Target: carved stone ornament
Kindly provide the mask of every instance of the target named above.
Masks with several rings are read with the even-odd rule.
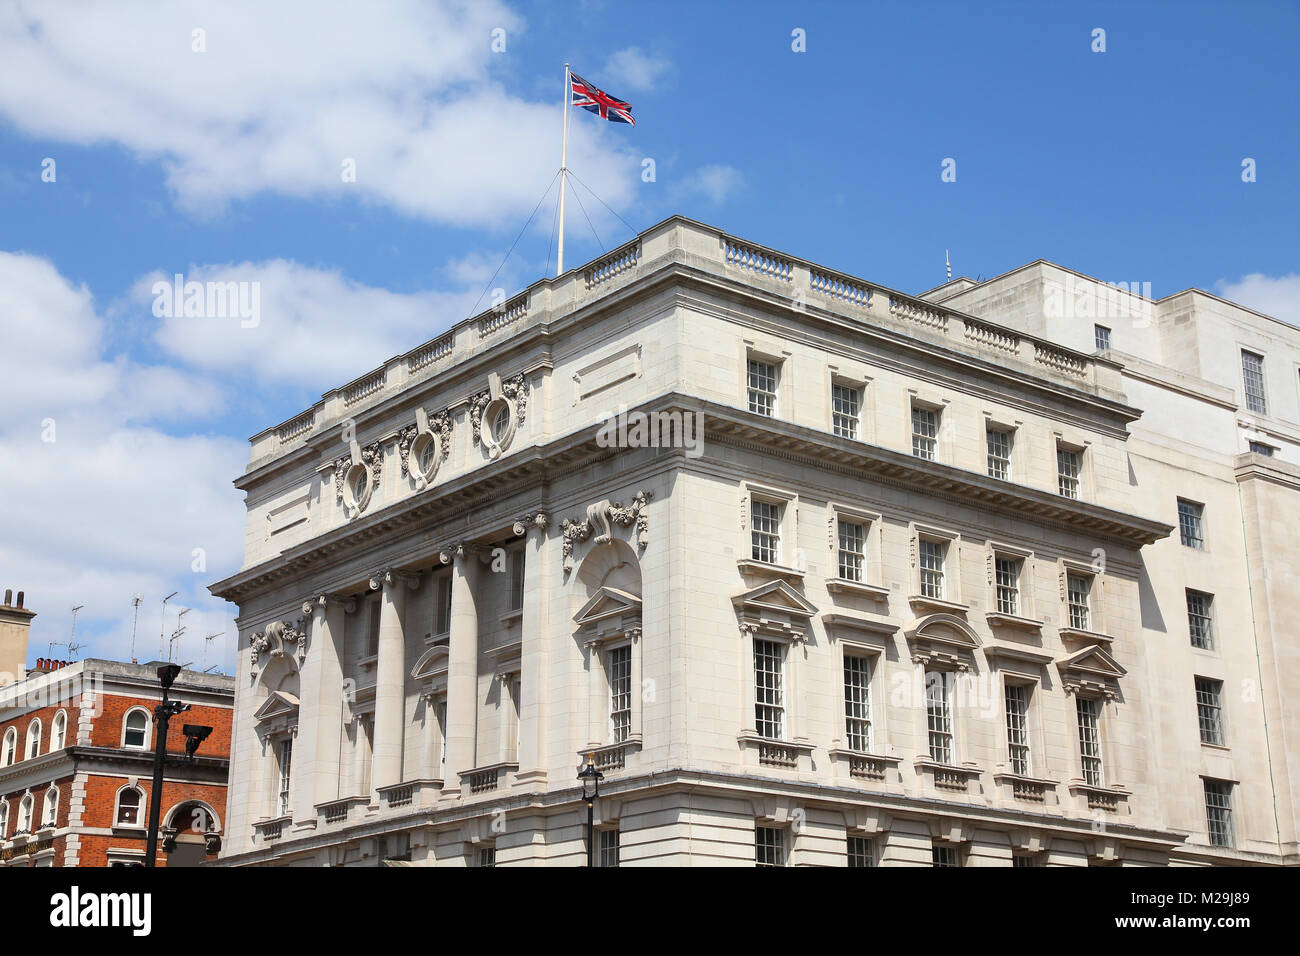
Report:
[[[307,647],[307,634],[300,619],[290,622],[282,621],[273,621],[261,632],[253,634],[250,643],[250,673],[254,678],[258,675],[263,654],[273,657],[280,654],[294,654],[299,664],[305,659]]]
[[[419,434],[429,434],[435,437],[439,444],[438,464],[446,460],[450,454],[452,430],[450,409],[444,409],[429,418],[421,407],[417,412],[417,423],[405,426],[398,433],[398,446],[401,462],[401,476],[406,477],[415,475],[410,465],[410,452]],[[427,478],[432,476],[421,476]]]
[[[378,488],[381,477],[383,460],[382,443],[378,440],[360,448],[360,462],[368,467],[370,475],[372,488]],[[336,492],[336,498],[341,501],[344,499],[343,487],[345,478],[353,463],[353,453],[349,453],[338,458],[333,461]]]
[[[580,520],[564,519],[561,523],[563,571],[567,573],[573,570],[575,544],[594,536],[594,545],[610,544],[613,539],[613,526],[629,527],[635,525],[636,542],[639,549],[644,549],[648,543],[648,503],[653,497],[653,492],[641,490],[636,492],[630,507],[624,507],[621,501],[603,500],[588,507],[586,517]]]
[[[516,520],[512,529],[514,534],[518,535],[522,535],[526,534],[528,530],[534,527],[544,532],[548,525],[549,521],[548,515],[544,512],[539,511],[533,514],[525,515]]]
[[[488,406],[497,400],[505,400],[512,409],[512,431],[522,425],[525,419],[528,391],[525,376],[521,373],[503,381],[493,373],[489,380],[489,388],[471,396],[469,400],[469,410],[474,444],[483,442],[483,421],[484,413]]]

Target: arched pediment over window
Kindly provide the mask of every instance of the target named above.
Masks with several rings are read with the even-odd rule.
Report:
[[[928,666],[933,664],[944,665],[963,671],[970,669],[974,661],[974,652],[982,643],[978,635],[964,619],[954,614],[939,612],[916,618],[902,629],[909,644],[913,662]]]
[[[417,661],[411,671],[411,678],[418,683],[426,694],[445,692],[447,685],[449,650],[447,644],[438,644],[426,651]]]

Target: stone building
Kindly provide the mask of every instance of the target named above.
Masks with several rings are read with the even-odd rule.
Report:
[[[248,510],[245,567],[211,589],[239,606],[239,649],[224,863],[323,865],[577,865],[585,861],[586,814],[575,772],[588,754],[605,775],[595,809],[597,861],[605,865],[1137,865],[1296,862],[1296,714],[1285,702],[1300,673],[1284,621],[1297,619],[1295,519],[1300,470],[1300,331],[1200,292],[1124,302],[1143,314],[1126,322],[1091,320],[1112,288],[1043,262],[980,284],[963,279],[912,297],[674,216],[597,261],[543,282],[327,395],[307,412],[254,436],[243,488]]]
[[[161,698],[155,664],[139,665],[96,659],[68,662],[40,659],[32,671],[25,670],[26,633],[15,634],[17,680],[0,688],[0,867],[40,866],[95,867],[144,863],[154,748],[153,708]],[[170,696],[193,705],[169,729],[167,751],[172,755],[164,771],[159,866],[193,866],[214,859],[222,836],[234,684],[230,677],[181,671]],[[192,762],[185,761],[184,723],[209,725],[214,729]],[[17,607],[0,606],[0,620],[20,618],[21,592]]]

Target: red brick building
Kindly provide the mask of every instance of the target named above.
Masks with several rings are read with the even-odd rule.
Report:
[[[153,766],[154,735],[153,708],[162,699],[156,664],[136,664],[90,659],[71,663],[42,660],[20,680],[0,688],[0,866],[125,866],[144,861]],[[234,684],[233,678],[183,670],[173,685],[170,696],[193,707],[172,720],[167,739],[168,760],[162,790],[162,826],[156,865],[196,865],[214,857],[223,831]],[[185,758],[184,724],[206,725],[214,728],[191,762]]]

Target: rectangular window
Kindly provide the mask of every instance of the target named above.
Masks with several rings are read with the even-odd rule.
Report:
[[[1186,598],[1190,637],[1192,646],[1200,649],[1213,650],[1212,604],[1213,598],[1210,594],[1191,589],[1186,589]]]
[[[448,635],[450,631],[451,611],[452,578],[449,573],[435,578],[434,609],[434,636]]]
[[[509,553],[510,591],[510,602],[509,607],[510,611],[521,611],[523,606],[524,584],[526,556],[525,551],[522,547],[514,547]]]
[[[781,505],[756,499],[751,501],[751,535],[753,560],[779,565],[781,556],[780,545],[780,533]]]
[[[1012,436],[1011,432],[999,429],[990,428],[986,430],[987,472],[990,477],[1002,480],[1008,480],[1010,473],[1010,463],[1012,444]]]
[[[777,388],[777,368],[775,364],[751,358],[748,362],[748,403],[749,411],[769,417],[775,414]]]
[[[439,752],[439,779],[446,779],[447,726],[447,703],[445,699],[439,701],[436,708],[440,739]]]
[[[776,740],[783,739],[784,725],[783,676],[783,647],[776,642],[754,639],[756,729],[759,736]]]
[[[1095,348],[1099,351],[1104,351],[1110,349],[1111,329],[1102,325],[1096,324],[1094,328]]]
[[[1201,743],[1223,746],[1225,742],[1222,718],[1222,682],[1200,677],[1195,677],[1195,690]]]
[[[935,867],[959,867],[958,852],[955,847],[943,845],[936,845],[932,847],[932,865]]]
[[[1092,585],[1092,578],[1086,574],[1067,573],[1067,599],[1069,627],[1080,630],[1088,630],[1090,626],[1090,593]]]
[[[1183,546],[1202,550],[1204,546],[1203,527],[1203,505],[1180,498],[1178,502],[1178,511],[1181,542]]]
[[[870,658],[847,654],[844,659],[844,700],[846,720],[846,737],[848,750],[866,753],[872,752],[872,737],[870,687]]]
[[[1229,782],[1205,779],[1203,783],[1204,787],[1208,835],[1212,846],[1229,847],[1234,845],[1231,798],[1233,785]]]
[[[1267,414],[1267,403],[1264,378],[1264,356],[1243,349],[1241,353],[1243,381],[1247,407],[1250,411],[1262,414]]]
[[[365,657],[374,657],[378,655],[380,621],[382,601],[382,595],[374,595],[369,600],[367,611],[367,629],[365,645]]]
[[[874,847],[869,837],[850,836],[846,839],[848,846],[847,850],[848,864],[849,868],[860,867],[875,867]]]
[[[918,543],[920,567],[920,587],[922,596],[935,599],[943,599],[945,594],[944,569],[946,545],[942,542],[929,539],[921,538]]]
[[[842,520],[838,520],[838,571],[840,579],[861,583],[864,579],[866,530],[863,524]]]
[[[784,866],[786,858],[785,829],[779,828],[758,826],[755,832],[755,857],[757,866]]]
[[[832,402],[833,410],[833,433],[838,436],[853,439],[859,438],[860,393],[857,389],[837,384],[833,386]]]
[[[1274,447],[1255,441],[1249,441],[1248,444],[1250,453],[1271,457],[1274,453]]]
[[[1102,787],[1102,768],[1099,733],[1099,701],[1094,698],[1076,698],[1076,706],[1081,763],[1081,767],[1085,783],[1090,786]]]
[[[279,747],[279,816],[286,816],[290,814],[291,784],[292,740],[287,739],[281,741]]]
[[[1036,855],[1025,853],[1017,853],[1013,855],[1013,867],[1033,867],[1038,865]]]
[[[997,556],[995,562],[996,607],[1000,614],[1019,615],[1020,610],[1018,582],[1022,562],[1016,559]]]
[[[613,742],[620,743],[628,739],[631,732],[631,712],[632,690],[631,663],[631,645],[625,645],[610,650],[608,660],[608,674],[610,689],[611,734]]]
[[[1082,452],[1064,449],[1058,446],[1057,451],[1058,479],[1058,491],[1061,496],[1073,499],[1079,499],[1079,493]]]
[[[927,670],[925,674],[928,737],[930,758],[938,763],[949,764],[953,763],[952,674],[948,672]]]
[[[1006,684],[1005,690],[1006,724],[1009,764],[1012,773],[1028,777],[1030,771],[1030,749],[1028,731],[1028,716],[1029,688],[1022,684]]]
[[[599,833],[599,866],[604,867],[619,867],[620,833],[619,829],[601,829]]]
[[[911,411],[912,425],[912,451],[914,456],[927,460],[936,460],[936,442],[938,431],[939,412],[935,410],[913,406]]]
[[[495,846],[486,847],[480,848],[478,852],[478,867],[495,867],[496,863],[495,856]]]

